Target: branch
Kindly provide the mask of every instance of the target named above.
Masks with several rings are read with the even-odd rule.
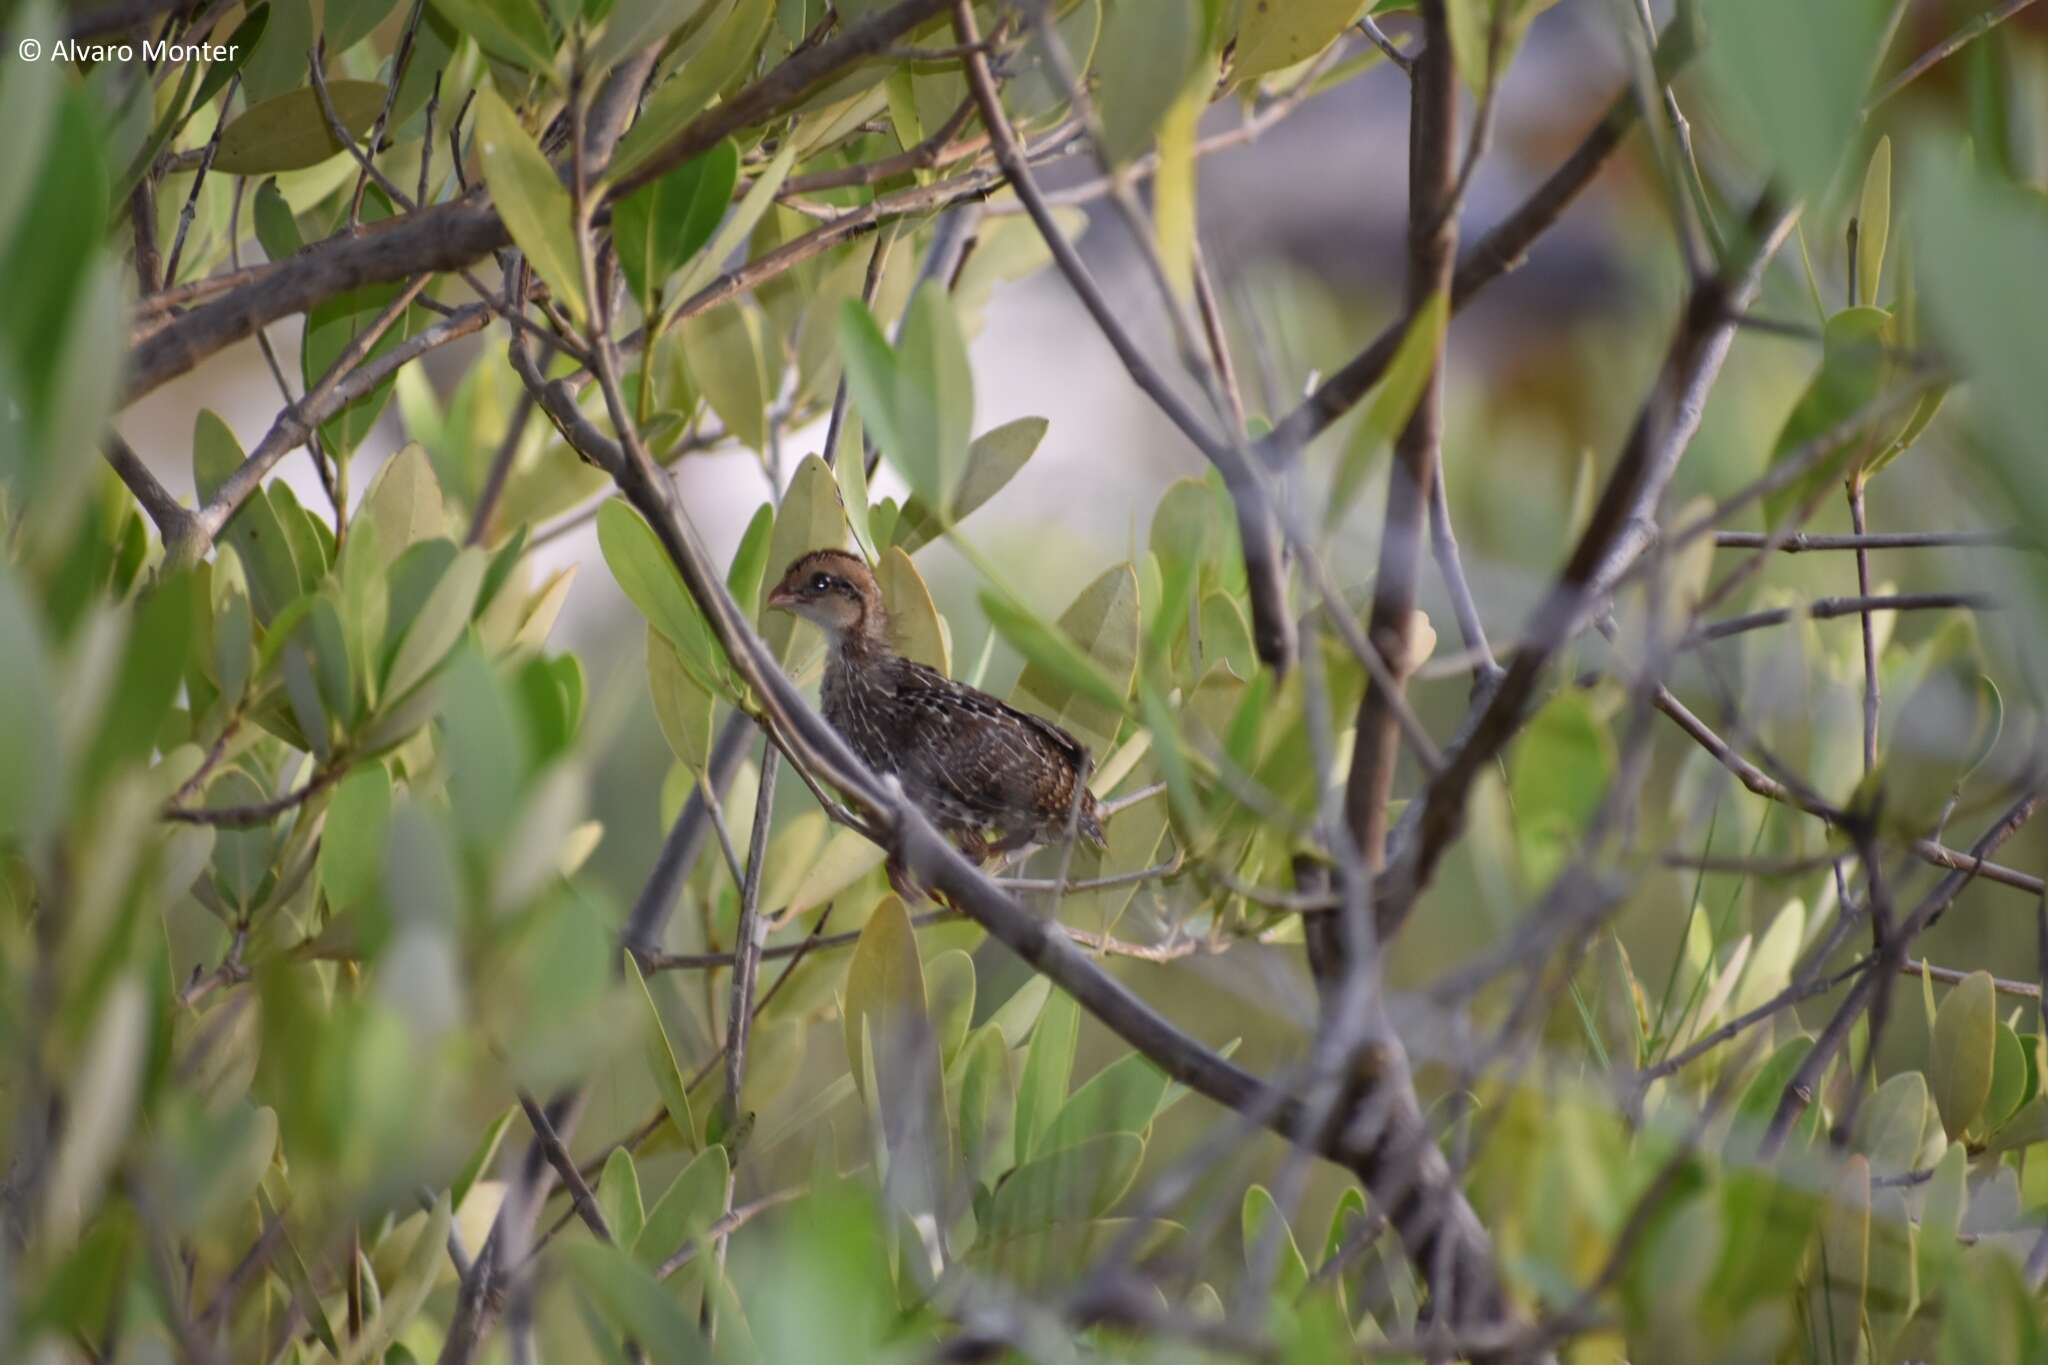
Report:
[[[1821,535],[1800,533],[1778,540],[1763,532],[1720,531],[1715,533],[1714,542],[1717,548],[1765,549],[1790,554],[1813,552],[1960,547],[1989,547],[2027,549],[2034,548],[2017,530],[2007,531],[1913,532],[1846,535]]]
[[[1395,444],[1367,638],[1391,666],[1388,681],[1369,680],[1357,710],[1355,752],[1345,790],[1345,817],[1355,846],[1371,871],[1383,869],[1391,792],[1399,755],[1398,728],[1389,699],[1400,696],[1413,663],[1410,641],[1429,506],[1438,476],[1444,345],[1441,335],[1419,398]],[[1421,7],[1425,39],[1412,71],[1406,311],[1414,316],[1432,297],[1449,288],[1457,238],[1455,204],[1457,95],[1447,15],[1442,0],[1424,0]]]
[[[1941,610],[1961,609],[1981,612],[2001,610],[2004,602],[1988,594],[1971,592],[1921,593],[1820,598],[1806,604],[1771,609],[1730,618],[1698,627],[1686,644],[1723,639],[1753,630],[1774,626],[1801,619],[1826,619],[1884,611]]]
[[[453,201],[364,229],[360,234],[335,237],[295,255],[253,281],[159,328],[136,347],[123,400],[129,403],[193,368],[208,356],[283,317],[302,312],[335,295],[359,286],[460,269],[511,243],[503,221],[484,195],[474,190]],[[843,68],[882,50],[941,11],[946,0],[906,0],[843,28],[835,38],[797,53],[747,88],[699,116],[610,190],[613,198],[627,194],[722,141],[727,136],[787,112]]]
[[[1794,212],[1778,207],[1767,194],[1750,217],[1748,246],[1719,274],[1698,283],[1691,293],[1655,384],[1646,399],[1588,525],[1558,579],[1539,606],[1498,687],[1471,719],[1446,766],[1414,805],[1415,825],[1376,892],[1382,933],[1392,932],[1403,922],[1460,827],[1470,786],[1521,728],[1542,674],[1558,649],[1576,633],[1589,608],[1639,545],[1640,527],[1654,524],[1653,512],[1690,441],[1733,338],[1734,320],[1758,289],[1766,265],[1792,227]]]
[[[748,1036],[752,1019],[752,1004],[768,922],[761,917],[759,904],[764,863],[775,796],[778,756],[771,743],[765,743],[736,930],[735,966],[732,977],[725,1053],[727,1121],[735,1124],[740,1121],[740,1098],[744,1079]]]
[[[163,544],[167,564],[191,563],[202,557],[210,546],[211,540],[198,516],[175,499],[122,437],[110,429],[106,434],[103,452],[109,464],[156,526]]]
[[[969,86],[991,139],[998,165],[1037,226],[1055,262],[1137,385],[1221,473],[1236,509],[1252,609],[1255,644],[1262,660],[1280,672],[1291,666],[1296,648],[1294,620],[1286,602],[1286,579],[1276,515],[1266,490],[1241,446],[1218,438],[1146,357],[1060,227],[1032,175],[1025,153],[1003,109],[986,57],[977,50],[964,60]],[[979,36],[971,6],[954,0],[955,29],[963,45],[978,44]]]
[[[379,358],[376,366],[362,363],[370,350],[398,320],[432,277],[421,274],[361,331],[299,402],[287,406],[247,458],[223,482],[197,518],[209,538],[217,535],[283,456],[305,442],[327,418],[429,347],[396,347]],[[455,327],[453,318],[411,340],[420,342],[439,329],[444,333],[431,343],[437,345],[480,328],[489,316],[487,312],[476,317],[474,327]]]
[[[1980,13],[1947,38],[1915,60],[1883,86],[1866,104],[1863,111],[1865,117],[1928,71],[1995,27],[2031,5],[2035,0],[2009,0],[1997,8]]]
[[[1453,275],[1450,298],[1453,314],[1495,279],[1521,264],[1533,242],[1549,229],[1592,180],[1640,117],[1633,87],[1625,87],[1615,95],[1601,119],[1560,167],[1519,207],[1473,246]],[[1330,377],[1254,446],[1256,455],[1270,468],[1285,467],[1320,433],[1362,400],[1383,375],[1410,323],[1405,311],[1352,360]],[[1685,24],[1668,27],[1658,49],[1658,70],[1669,73],[1683,66],[1692,54],[1693,36]]]
[[[233,807],[201,808],[166,806],[161,813],[161,818],[178,823],[241,829],[253,828],[267,824],[281,815],[300,806],[338,780],[347,770],[347,765],[337,759],[318,770],[301,787],[267,802]]]

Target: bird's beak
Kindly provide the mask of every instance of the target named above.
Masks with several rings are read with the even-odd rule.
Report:
[[[784,586],[776,586],[766,600],[766,606],[771,609],[793,611],[799,599],[794,591]]]

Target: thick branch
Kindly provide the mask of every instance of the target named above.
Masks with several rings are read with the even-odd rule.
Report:
[[[1411,632],[1429,504],[1438,473],[1444,345],[1441,340],[1418,403],[1396,441],[1367,638],[1391,666],[1387,687],[1374,680],[1366,688],[1357,713],[1355,754],[1346,788],[1345,814],[1356,848],[1375,872],[1384,866],[1388,803],[1399,753],[1399,734],[1389,694],[1399,695],[1412,668]],[[1433,295],[1449,287],[1458,231],[1454,214],[1456,89],[1447,16],[1441,0],[1425,0],[1421,7],[1426,42],[1412,69],[1406,310],[1415,315]]]
[[[329,297],[363,285],[460,269],[511,243],[502,220],[480,191],[459,199],[326,241],[283,261],[257,279],[161,327],[136,347],[125,397],[129,403],[194,367],[202,360],[280,318],[305,311]],[[946,0],[906,0],[844,28],[835,38],[799,52],[740,93],[702,114],[612,189],[613,196],[625,194],[698,155],[730,135],[786,112],[837,72],[876,53],[943,10]]]

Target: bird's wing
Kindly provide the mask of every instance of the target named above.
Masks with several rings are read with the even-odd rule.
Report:
[[[1049,787],[1064,787],[1088,760],[1087,750],[1059,727],[921,665],[905,661],[892,690],[908,721],[903,767],[906,785],[923,785],[941,800],[952,802],[986,821],[1001,822],[1040,810]]]

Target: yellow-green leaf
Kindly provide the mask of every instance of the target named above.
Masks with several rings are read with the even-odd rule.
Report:
[[[876,575],[897,648],[903,656],[950,675],[950,654],[943,624],[926,584],[907,554],[899,547],[893,546],[882,556]]]
[[[313,166],[346,150],[332,133],[313,89],[308,85],[261,101],[230,122],[221,134],[213,169],[235,175],[265,175]],[[383,106],[386,86],[374,81],[343,80],[328,82],[327,89],[339,121],[350,134],[359,136],[372,125]]]
[[[588,316],[574,234],[570,194],[510,108],[493,90],[483,89],[476,98],[476,147],[490,195],[513,239],[532,266],[579,324]]]
[[[1988,972],[1977,970],[1951,991],[1937,1012],[1933,1037],[1933,1050],[1928,1071],[1945,1131],[1953,1138],[1960,1135],[1982,1113],[1991,1091],[1997,1040],[1994,981]]]
[[[682,347],[692,381],[732,434],[752,450],[761,451],[767,446],[772,381],[760,312],[742,300],[687,319],[681,326]]]
[[[1435,366],[1442,344],[1448,315],[1445,295],[1440,291],[1431,295],[1416,313],[1374,393],[1361,426],[1339,464],[1325,516],[1326,527],[1340,523],[1381,452],[1389,446],[1412,415]]]
[[[1233,72],[1240,81],[1249,81],[1267,73],[1295,65],[1327,47],[1351,25],[1366,6],[1364,0],[1248,0],[1239,23]]]
[[[1859,201],[1857,255],[1859,299],[1875,304],[1879,298],[1882,273],[1889,233],[1892,160],[1890,138],[1881,137],[1868,163]]]

